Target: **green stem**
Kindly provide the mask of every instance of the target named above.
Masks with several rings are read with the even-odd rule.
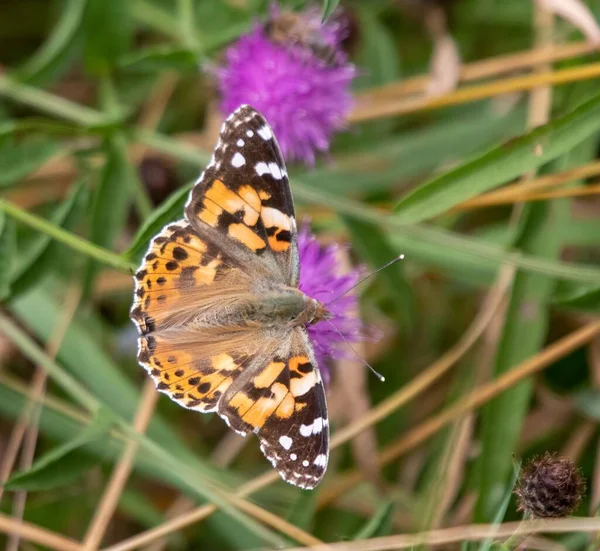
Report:
[[[136,0],[133,4],[133,12],[134,16],[139,22],[172,38],[180,42],[181,40],[180,29],[176,20],[171,13],[158,7],[152,3],[144,0]]]
[[[184,45],[191,50],[195,52],[199,50],[200,45],[194,24],[195,20],[194,4],[193,0],[178,0],[178,15],[179,31]]]
[[[170,137],[142,129],[135,129],[133,133],[133,139],[138,142],[143,144],[150,148],[166,154],[195,166],[202,167],[206,165],[210,160],[210,154],[183,144],[175,140]]]
[[[59,365],[48,356],[30,336],[7,317],[0,312],[0,332],[9,337],[23,352],[31,361],[40,366],[78,403],[93,415],[97,412],[100,407],[99,403],[92,394],[88,391],[75,379]]]
[[[135,206],[142,220],[146,219],[151,215],[153,208],[152,202],[145,187],[143,185],[134,166],[127,160],[128,181],[131,187],[131,192],[134,198]],[[121,116],[123,109],[118,96],[113,80],[110,76],[106,76],[100,80],[101,88],[101,92],[102,104],[106,113],[110,116]],[[124,132],[120,131],[115,137],[118,142],[120,147],[125,151],[129,145]]]
[[[124,272],[130,273],[135,270],[135,265],[128,262],[119,255],[98,246],[53,224],[46,220],[23,210],[13,204],[0,198],[0,209],[12,217],[66,245],[71,248],[85,255],[111,267]]]
[[[96,111],[69,101],[57,96],[41,90],[13,80],[7,76],[0,74],[0,95],[17,102],[22,103],[57,117],[62,118],[86,127],[103,125],[108,122],[104,116]]]

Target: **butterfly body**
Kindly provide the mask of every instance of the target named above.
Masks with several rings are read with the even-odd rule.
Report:
[[[332,317],[323,304],[299,291],[299,263],[296,220],[287,173],[275,136],[262,115],[248,106],[242,106],[225,121],[212,159],[192,191],[185,208],[185,218],[166,226],[152,241],[135,278],[136,290],[131,315],[139,330],[138,361],[150,374],[159,390],[184,407],[203,412],[217,412],[233,430],[245,435],[251,431],[259,436],[262,451],[285,480],[304,488],[313,488],[321,479],[327,467],[329,435],[326,402],[322,380],[306,326]]]

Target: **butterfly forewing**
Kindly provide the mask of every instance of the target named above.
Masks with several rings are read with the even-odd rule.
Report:
[[[231,428],[243,434],[253,432],[258,435],[262,451],[286,481],[304,488],[314,488],[321,479],[327,466],[329,432],[324,388],[308,334],[303,326],[294,326],[264,315],[248,320],[246,314],[259,304],[268,312],[271,303],[262,300],[265,293],[298,286],[299,269],[297,229],[292,198],[284,162],[272,131],[262,116],[249,106],[242,106],[225,121],[211,162],[193,189],[185,209],[185,219],[168,225],[153,239],[135,278],[136,287],[131,315],[139,330],[138,361],[147,370],[159,389],[182,406],[202,412],[216,411]]]
[[[280,277],[282,282],[292,286],[297,286],[299,269],[294,208],[286,168],[274,134],[263,116],[249,106],[242,106],[225,121],[212,159],[191,194],[185,210],[186,217],[201,234],[209,236],[216,243],[226,244],[230,254],[240,254],[244,260],[256,263],[260,259],[260,272],[270,268],[272,277]]]

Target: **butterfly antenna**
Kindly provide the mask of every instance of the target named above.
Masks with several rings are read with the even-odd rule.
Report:
[[[329,319],[325,318],[325,319],[338,334],[360,362],[370,369],[370,370],[381,382],[385,382],[385,377],[375,370],[366,360],[361,357],[358,353],[351,345],[340,331],[335,326]]]
[[[383,266],[375,270],[367,275],[356,283],[351,287],[339,295],[329,302],[325,303],[325,306],[331,304],[351,291],[360,285],[365,281],[378,273],[399,261],[405,258],[403,253],[398,256],[387,263]]]

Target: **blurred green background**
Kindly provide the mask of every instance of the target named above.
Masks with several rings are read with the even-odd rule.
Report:
[[[136,331],[128,316],[133,290],[131,274],[151,239],[165,223],[179,218],[190,186],[209,159],[221,120],[211,68],[222,64],[224,48],[268,16],[269,2],[262,0],[63,0],[0,0],[0,474],[7,480],[0,503],[0,547],[16,545],[7,534],[17,518],[74,540],[84,540],[129,436],[140,445],[129,477],[115,487],[109,521],[93,549],[113,546],[209,502],[220,510],[169,535],[163,546],[144,549],[233,550],[310,543],[306,536],[337,543],[477,523],[498,523],[522,519],[511,496],[517,461],[551,450],[575,461],[589,482],[578,516],[594,518],[600,498],[600,462],[597,422],[600,417],[600,330],[596,317],[600,304],[600,204],[595,186],[600,128],[599,59],[578,28],[560,17],[541,19],[534,1],[466,0],[342,0],[352,24],[346,47],[359,72],[354,84],[357,108],[316,167],[289,166],[299,219],[308,218],[322,242],[349,242],[348,262],[375,269],[401,253],[405,260],[379,273],[361,288],[361,316],[384,335],[379,341],[360,344],[356,350],[387,378],[382,384],[357,362],[337,362],[328,394],[332,432],[366,425],[338,441],[324,482],[314,492],[304,492],[274,478],[248,497],[249,508],[231,499],[231,492],[271,470],[254,438],[238,439],[219,418],[186,411],[161,396],[144,437],[133,434],[134,415],[142,397],[151,414],[153,393],[135,359]],[[435,100],[423,95],[441,35],[455,44],[463,63],[461,90],[481,88],[479,94],[461,96],[450,88]],[[567,550],[598,549],[592,533],[579,532],[552,536]],[[476,203],[485,193],[518,182],[542,182],[541,186]],[[20,549],[66,548],[43,539],[21,538]],[[552,42],[558,54],[540,60],[530,53]],[[491,549],[491,541],[465,542],[445,548]],[[251,508],[259,506],[287,522],[278,527]],[[503,388],[494,381],[515,368],[518,375]],[[460,68],[445,64],[441,76],[451,79]],[[600,18],[600,1],[587,1],[591,13]],[[501,55],[496,67],[476,62]],[[519,86],[514,79],[543,76]],[[304,1],[279,3],[300,10]],[[430,17],[442,17],[441,34]],[[11,447],[23,436],[20,454]]]

